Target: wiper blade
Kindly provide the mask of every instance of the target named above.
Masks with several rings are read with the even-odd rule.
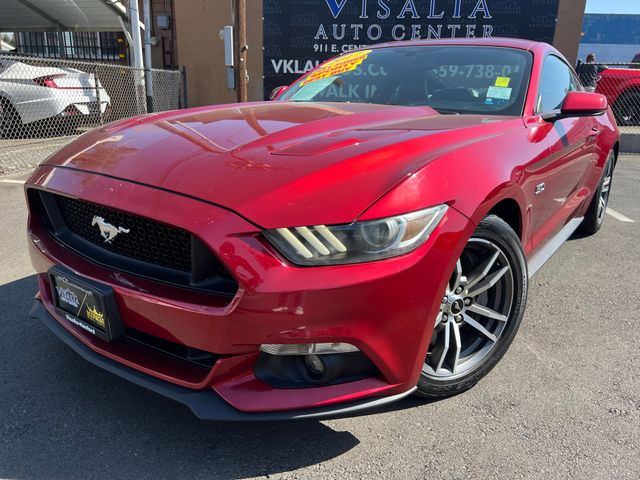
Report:
[[[438,112],[438,113],[446,115],[460,115],[460,112],[455,110],[443,109],[439,108],[431,107],[432,108]]]

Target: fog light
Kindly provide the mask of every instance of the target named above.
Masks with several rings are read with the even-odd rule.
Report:
[[[337,353],[327,353],[326,350],[320,349],[325,354],[310,353],[310,348],[303,349],[304,354],[290,354],[291,349],[278,349],[283,345],[263,345],[262,352],[259,356],[254,367],[255,376],[263,382],[276,388],[302,388],[343,383],[375,376],[378,372],[374,364],[360,351],[352,351]],[[350,349],[354,349],[353,345],[349,345]],[[269,352],[278,352],[273,355]]]
[[[343,353],[358,352],[359,350],[353,345],[346,343],[317,343],[313,344],[264,344],[260,346],[260,350],[271,355],[322,355],[338,353]]]
[[[315,376],[320,376],[324,375],[325,371],[325,366],[321,358],[317,355],[308,355],[304,356],[304,365],[309,371],[311,373]]]

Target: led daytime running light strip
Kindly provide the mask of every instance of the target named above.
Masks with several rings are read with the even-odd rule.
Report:
[[[277,231],[295,250],[300,255],[305,258],[310,259],[314,257],[313,253],[287,228],[278,228]],[[313,231],[306,227],[296,227],[295,230],[317,250],[318,254],[323,256],[330,255],[331,251],[315,236]],[[320,235],[329,245],[339,252],[343,253],[347,251],[346,246],[324,225],[318,225],[313,227],[316,233]]]

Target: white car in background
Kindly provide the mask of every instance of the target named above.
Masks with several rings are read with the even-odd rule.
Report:
[[[55,126],[55,121],[64,120],[75,127],[85,119],[106,113],[110,106],[110,97],[99,81],[97,89],[94,75],[74,69],[31,65],[28,59],[10,59],[0,56],[0,136],[27,135],[39,125]]]

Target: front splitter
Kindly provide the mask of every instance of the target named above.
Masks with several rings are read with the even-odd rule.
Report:
[[[337,405],[300,410],[265,412],[245,412],[235,409],[212,390],[193,390],[164,381],[141,372],[99,354],[84,344],[63,327],[56,319],[52,317],[40,301],[36,301],[30,313],[30,317],[39,319],[61,340],[87,361],[122,378],[184,405],[190,408],[197,417],[204,420],[227,421],[274,421],[331,418],[354,415],[362,411],[380,407],[407,397],[415,391],[417,387],[412,388],[405,392],[390,396],[371,398]]]

